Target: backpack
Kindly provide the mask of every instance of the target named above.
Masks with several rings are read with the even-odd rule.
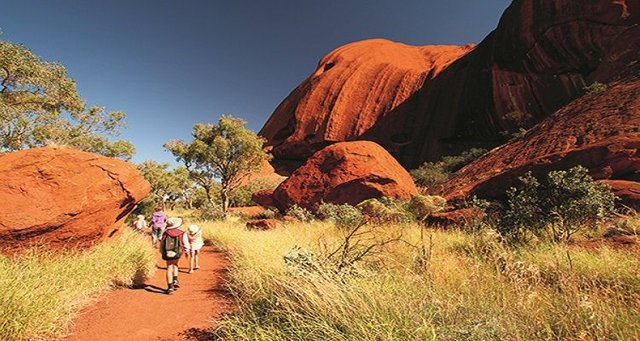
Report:
[[[176,236],[172,236],[166,233],[165,233],[161,241],[161,246],[162,258],[165,260],[172,260],[179,259],[181,256],[183,251],[182,238],[182,233]]]
[[[154,212],[152,216],[152,227],[155,229],[161,229],[165,227],[166,225],[167,218],[165,213],[163,212]]]

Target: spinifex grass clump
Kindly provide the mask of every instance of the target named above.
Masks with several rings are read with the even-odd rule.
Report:
[[[115,285],[130,285],[136,280],[140,280],[154,271],[155,263],[153,252],[148,242],[138,234],[128,231],[115,241],[99,245],[86,252],[75,251],[49,252],[42,249],[33,249],[16,259],[12,259],[0,256],[0,288],[0,340],[49,340],[63,335],[76,313],[99,294],[108,290]]]
[[[206,225],[207,236],[214,239],[215,244],[229,252],[232,262],[228,278],[231,291],[238,297],[239,306],[235,313],[225,316],[216,332],[230,340],[507,340],[608,339],[632,340],[640,338],[640,257],[635,250],[602,248],[586,249],[564,244],[539,244],[535,246],[514,248],[501,242],[499,234],[485,231],[469,234],[459,231],[429,231],[429,256],[426,264],[419,258],[420,226],[408,224],[383,226],[353,239],[351,245],[363,246],[401,236],[401,241],[385,244],[352,265],[350,271],[336,273],[336,263],[327,260],[327,256],[343,243],[351,230],[328,223],[288,224],[286,228],[269,231],[248,231],[239,223],[227,222],[223,225]]]

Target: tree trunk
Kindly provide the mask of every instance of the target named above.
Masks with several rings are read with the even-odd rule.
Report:
[[[223,213],[226,220],[226,218],[230,202],[229,195],[228,191],[224,189],[221,191],[222,207]]]

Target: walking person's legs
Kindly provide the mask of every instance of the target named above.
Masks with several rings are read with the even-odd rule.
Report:
[[[167,268],[166,273],[167,291],[166,289],[167,294],[171,294],[179,285],[177,281],[178,267],[178,260],[167,260],[166,262]]]

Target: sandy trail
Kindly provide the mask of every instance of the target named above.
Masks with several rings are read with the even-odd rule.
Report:
[[[68,341],[89,340],[93,341],[110,340],[182,340],[187,339],[198,340],[207,336],[207,329],[215,326],[215,320],[221,313],[231,309],[232,304],[222,288],[223,275],[228,263],[224,254],[210,246],[205,246],[202,250],[200,257],[201,268],[191,274],[186,273],[188,269],[187,260],[183,257],[180,261],[180,270],[179,279],[181,287],[171,295],[167,295],[163,292],[166,287],[165,272],[165,265],[159,254],[156,263],[159,268],[153,277],[147,280],[144,287],[134,289],[124,288],[110,292],[94,304],[84,309],[74,321],[70,336],[64,339]]]

